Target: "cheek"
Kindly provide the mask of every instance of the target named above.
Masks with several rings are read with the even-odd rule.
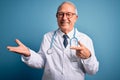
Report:
[[[74,24],[76,23],[76,19],[74,19],[71,21],[73,25]]]
[[[57,17],[57,22],[60,23],[61,19],[58,19]]]
[[[73,17],[73,19],[72,20],[74,24],[76,22],[78,17]]]
[[[69,20],[70,24],[73,25],[75,24],[76,20]]]
[[[58,19],[57,18],[57,23],[60,24],[60,20]]]

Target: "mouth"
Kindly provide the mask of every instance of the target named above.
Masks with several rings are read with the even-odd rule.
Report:
[[[70,22],[63,21],[59,23],[61,23],[61,25],[68,25],[69,23]]]

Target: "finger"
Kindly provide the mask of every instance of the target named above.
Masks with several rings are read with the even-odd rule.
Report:
[[[84,46],[79,40],[78,43],[80,46]]]
[[[84,54],[84,51],[82,50],[79,52],[82,54]]]
[[[16,42],[19,46],[24,44],[21,42],[20,41],[20,40],[17,39],[15,40]]]
[[[22,53],[24,51],[22,51],[17,47],[13,47],[9,46],[7,47],[9,51],[18,53]]]
[[[85,55],[81,53],[77,53],[76,55],[81,58],[85,59],[87,57]]]
[[[18,48],[9,46],[6,48],[10,51],[14,51]]]
[[[86,57],[85,55],[81,54],[80,53],[80,57],[83,59],[87,58]]]
[[[73,46],[71,46],[70,49],[79,50],[81,50],[81,47]]]
[[[7,46],[7,49],[10,50],[11,46]]]

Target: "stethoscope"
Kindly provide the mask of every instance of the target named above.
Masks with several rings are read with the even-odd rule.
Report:
[[[78,40],[76,36],[75,37],[76,33],[76,28],[74,28],[74,32],[73,36],[70,40],[70,46],[78,46]],[[53,51],[52,48],[55,37],[57,30],[55,31],[54,32],[52,36],[50,46],[48,50],[47,49],[47,54],[52,54]]]

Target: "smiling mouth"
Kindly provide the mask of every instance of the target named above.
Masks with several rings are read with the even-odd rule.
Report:
[[[62,21],[61,23],[62,25],[67,24],[69,24],[69,22],[66,22]]]

